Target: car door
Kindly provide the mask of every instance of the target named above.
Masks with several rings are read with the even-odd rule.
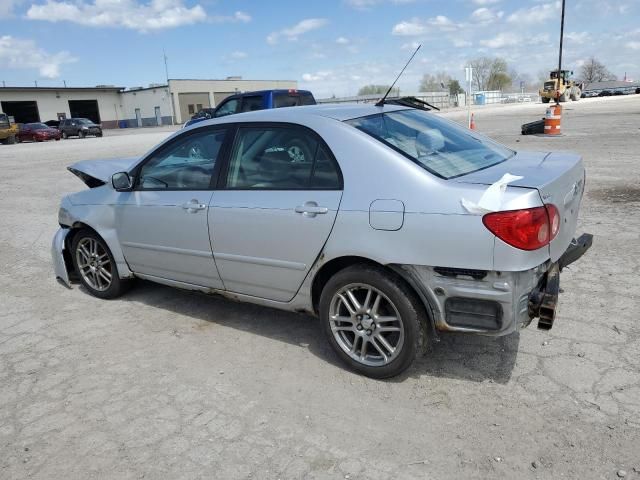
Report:
[[[212,181],[216,179],[220,160],[225,149],[226,128],[210,126],[192,130],[180,135],[151,154],[131,173],[135,179],[134,191],[121,193],[120,205],[117,210],[117,229],[125,258],[134,273],[218,289],[223,288],[211,250],[207,212],[212,194]]]
[[[226,289],[230,291],[283,302],[293,298],[322,249],[332,229],[342,196],[342,178],[337,163],[327,146],[317,134],[301,126],[281,124],[248,125],[237,127],[229,159],[221,175],[219,186],[212,198],[209,210],[209,219],[214,256]]]
[[[33,141],[32,133],[31,128],[29,125],[23,125],[21,129],[20,129],[18,133],[18,137],[20,141],[31,140]]]

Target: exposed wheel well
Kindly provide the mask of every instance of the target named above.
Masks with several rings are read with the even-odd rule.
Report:
[[[75,271],[74,263],[71,256],[72,255],[71,248],[75,235],[81,230],[85,229],[94,232],[98,237],[102,238],[98,232],[94,229],[88,225],[81,222],[76,222],[69,228],[69,232],[65,239],[65,248],[63,252],[63,257],[68,271],[70,276],[75,278],[78,274]]]
[[[391,268],[365,257],[355,256],[345,256],[333,259],[322,266],[316,274],[313,280],[311,289],[313,309],[316,314],[320,310],[318,308],[321,294],[324,287],[331,277],[341,270],[354,265],[371,265],[382,269],[390,275],[400,280],[411,291],[420,299],[420,296],[411,285]]]

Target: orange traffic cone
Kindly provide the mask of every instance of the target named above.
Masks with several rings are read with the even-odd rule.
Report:
[[[472,130],[476,130],[476,126],[473,112],[471,115],[470,124],[469,128]]]

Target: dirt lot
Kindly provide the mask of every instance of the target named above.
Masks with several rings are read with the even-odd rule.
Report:
[[[142,282],[120,301],[100,301],[75,288],[69,291],[54,281],[49,251],[61,195],[86,187],[64,168],[79,159],[138,155],[166,136],[168,131],[110,132],[103,138],[0,147],[0,441],[0,479],[75,479],[316,478],[338,479],[489,478],[640,478],[640,328],[638,324],[640,280],[640,97],[584,100],[565,106],[563,138],[520,137],[519,124],[542,117],[542,104],[475,110],[478,129],[515,148],[573,150],[583,154],[589,173],[579,229],[595,234],[594,247],[582,260],[563,273],[559,315],[553,330],[547,333],[531,328],[505,338],[445,337],[403,377],[384,382],[367,379],[344,370],[325,342],[317,320]],[[446,115],[463,120],[464,111]]]

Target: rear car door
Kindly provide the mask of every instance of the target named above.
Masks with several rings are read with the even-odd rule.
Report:
[[[212,197],[209,213],[214,256],[226,289],[233,292],[284,302],[293,298],[323,247],[332,229],[342,196],[342,179],[338,165],[327,146],[317,134],[301,126],[285,124],[246,124],[237,128],[228,163],[221,174],[220,187]]]
[[[223,288],[211,249],[207,212],[212,194],[212,185],[217,175],[220,159],[223,154],[227,132],[227,128],[211,126],[191,130],[179,136],[150,155],[133,173],[137,182],[133,192],[123,192],[117,212],[117,228],[125,258],[134,273],[218,289]]]

